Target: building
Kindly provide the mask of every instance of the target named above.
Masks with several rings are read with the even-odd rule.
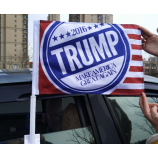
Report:
[[[48,14],[48,16],[47,20],[50,21],[60,21],[60,14]]]
[[[158,57],[152,57],[148,58],[148,61],[153,62],[158,62]]]
[[[15,69],[22,68],[27,66],[28,58],[28,15],[26,14],[0,14],[0,69]]]
[[[113,23],[113,15],[111,14],[69,14],[69,22],[79,22],[94,23]]]
[[[158,76],[158,57],[151,57],[147,59],[149,60],[147,61],[143,60],[143,64],[144,74],[147,75],[156,76],[154,77]]]

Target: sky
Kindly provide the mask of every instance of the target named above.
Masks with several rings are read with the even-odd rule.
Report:
[[[28,20],[29,18],[28,25],[28,47],[29,55],[32,56],[33,50],[33,26],[34,20],[47,20],[48,14],[28,14]],[[69,16],[69,14],[60,14],[61,21],[68,22]],[[32,57],[30,60],[32,61]]]
[[[140,25],[146,28],[152,32],[156,34],[157,34],[156,29],[158,26],[158,14],[113,14],[113,23],[120,24],[135,24]],[[33,21],[36,20],[47,20],[48,14],[29,14],[28,34],[29,51],[29,54],[32,54],[33,42]],[[69,14],[60,14],[60,21],[68,22],[69,16]],[[149,58],[150,56],[149,54],[143,51],[143,58]]]

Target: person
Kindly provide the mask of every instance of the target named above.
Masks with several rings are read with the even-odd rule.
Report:
[[[141,30],[141,34],[143,38],[142,39],[142,47],[144,51],[148,52],[148,53],[153,55],[158,56],[158,35],[156,35],[152,33],[148,30],[145,28],[141,26],[139,26],[138,29]],[[157,31],[158,33],[158,29],[157,27]]]
[[[74,103],[70,103],[66,108],[63,113],[62,115],[61,126],[62,126],[62,130],[69,130],[74,129],[81,128],[81,125],[79,117],[76,106]]]
[[[142,92],[142,95],[140,96],[139,103],[141,109],[145,117],[153,126],[156,130],[157,133],[158,133],[158,104],[154,103],[148,103],[145,93]],[[148,139],[146,143],[158,144],[158,134],[154,134],[155,135],[153,135]]]
[[[142,111],[145,117],[153,126],[156,130],[157,133],[158,133],[158,104],[154,103],[148,103],[145,93],[142,92],[142,93],[139,100],[139,104]],[[143,38],[142,39],[142,47],[144,51],[148,52],[148,53],[153,55],[158,56],[158,35],[156,35],[152,33],[148,30],[145,28],[141,26],[138,26],[139,30],[141,30],[141,34]],[[148,139],[146,143],[149,144],[158,144],[158,134],[153,134],[149,139]],[[158,33],[158,29],[157,27],[157,31]]]
[[[46,106],[46,117],[48,125],[47,132],[54,132],[61,131],[61,125],[60,114],[62,106],[61,100],[58,98],[50,98],[52,99],[48,99]]]

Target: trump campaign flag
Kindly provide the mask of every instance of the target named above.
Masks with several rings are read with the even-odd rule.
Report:
[[[121,24],[91,23],[83,23],[48,21],[35,21],[34,26],[34,50],[33,73],[33,94],[37,95],[46,94],[59,94],[64,93],[68,94],[77,93],[92,93],[97,94],[120,95],[140,95],[144,90],[144,80],[142,56],[141,33],[137,25]]]

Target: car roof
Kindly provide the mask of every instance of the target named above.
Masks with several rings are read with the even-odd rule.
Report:
[[[18,70],[14,71],[16,70],[8,70],[4,69],[6,70],[0,70],[0,84],[3,84],[16,83],[32,82],[32,69],[28,69]]]
[[[158,78],[146,75],[144,75],[144,81],[147,82],[158,83]]]
[[[0,70],[0,84],[16,83],[31,82],[32,82],[32,69],[22,69],[24,70],[19,71],[21,70],[16,71],[18,70],[15,71],[11,70],[13,71],[6,70],[8,71],[4,70]],[[158,78],[146,75],[144,75],[144,81],[147,82],[154,83],[158,83]]]

